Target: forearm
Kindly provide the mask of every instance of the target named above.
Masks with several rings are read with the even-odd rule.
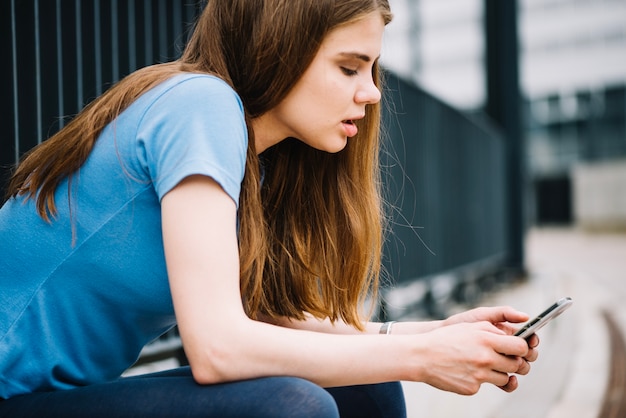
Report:
[[[262,321],[283,327],[294,329],[305,330],[333,334],[378,334],[383,324],[382,322],[372,322],[370,321],[364,322],[364,331],[360,331],[342,321],[337,321],[333,324],[329,319],[320,320],[309,315],[308,314],[306,320],[302,321],[294,320],[287,318],[271,319],[262,317]],[[406,334],[417,334],[431,331],[442,326],[443,321],[399,321],[392,325],[391,333],[399,335]]]
[[[396,380],[419,380],[415,374],[415,367],[408,367],[410,358],[415,358],[414,348],[420,344],[406,336],[384,335],[366,335],[360,334],[342,335],[293,329],[247,320],[233,324],[230,329],[219,333],[220,337],[204,344],[205,350],[195,353],[190,359],[192,369],[199,383],[211,383],[247,379],[264,376],[286,375],[301,377],[323,386],[336,386],[373,383]]]

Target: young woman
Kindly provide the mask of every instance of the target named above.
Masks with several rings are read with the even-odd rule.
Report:
[[[400,380],[422,381],[445,390],[471,395],[486,381],[511,392],[518,386],[514,374],[525,374],[536,355],[537,337],[528,342],[513,336],[510,324],[527,320],[527,315],[506,307],[476,309],[439,322],[382,324],[362,321],[361,309],[364,296],[375,290],[379,273],[383,218],[377,169],[379,114],[378,60],[384,27],[391,17],[387,0],[210,0],[180,61],[137,70],[83,110],[67,127],[32,151],[17,168],[9,186],[8,198],[0,212],[0,295],[0,416],[266,417],[405,416]],[[139,377],[119,378],[134,361],[143,346],[177,323],[191,367]]]

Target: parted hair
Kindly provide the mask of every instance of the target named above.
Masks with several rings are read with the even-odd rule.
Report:
[[[335,28],[355,21],[373,12],[379,12],[387,24],[391,19],[388,0],[209,0],[198,20],[181,58],[173,62],[145,67],[124,78],[87,106],[60,131],[26,154],[10,179],[7,198],[24,195],[35,200],[38,214],[50,223],[57,214],[54,194],[59,183],[65,179],[77,181],[75,175],[89,155],[102,130],[144,92],[180,72],[212,73],[229,83],[241,98],[248,126],[249,140],[239,208],[239,244],[242,299],[247,312],[253,318],[262,317],[303,319],[307,313],[321,319],[342,320],[360,329],[363,321],[361,309],[367,294],[376,292],[380,273],[384,216],[382,207],[378,161],[380,120],[379,104],[367,105],[365,118],[360,121],[358,135],[340,152],[333,154],[316,150],[291,137],[257,155],[250,120],[263,114],[281,102],[309,66],[326,35]],[[378,63],[373,69],[375,82],[380,85]]]

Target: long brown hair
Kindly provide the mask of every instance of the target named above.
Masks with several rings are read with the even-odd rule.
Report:
[[[261,154],[264,176],[261,182],[260,163],[254,144],[254,134],[249,127],[249,142],[239,210],[240,237],[241,289],[246,311],[253,317],[260,315],[303,319],[305,311],[319,318],[342,319],[358,328],[362,328],[360,308],[368,292],[376,290],[380,268],[383,220],[378,162],[380,108],[377,104],[367,106],[365,118],[360,122],[358,137],[337,154],[320,152],[292,139],[285,140]],[[10,180],[7,197],[22,195],[36,200],[37,213],[49,222],[57,214],[53,192],[65,177],[70,181],[88,157],[102,129],[147,90],[179,72],[197,72],[214,74],[228,82],[241,97],[248,121],[267,112],[283,99],[308,67],[328,32],[337,27],[354,21],[372,12],[379,12],[387,24],[392,19],[387,0],[210,0],[198,20],[194,31],[181,58],[174,62],[147,67],[126,77],[85,108],[63,129],[27,154]],[[374,69],[375,81],[379,83],[377,64]]]

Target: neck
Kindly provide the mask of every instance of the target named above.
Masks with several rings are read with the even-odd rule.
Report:
[[[288,136],[281,135],[274,122],[270,112],[269,112],[251,120],[251,127],[254,134],[255,145],[257,154],[261,153],[272,146],[277,144]]]

